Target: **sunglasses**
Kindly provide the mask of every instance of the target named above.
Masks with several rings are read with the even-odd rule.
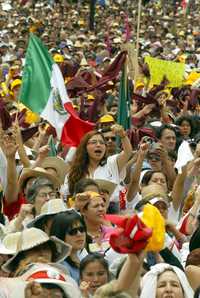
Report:
[[[74,228],[68,231],[68,234],[72,236],[79,234],[77,233],[80,232],[78,233],[82,233],[86,232],[86,229],[85,228],[80,226],[81,227]]]
[[[106,142],[108,142],[110,139],[113,143],[114,142],[116,141],[116,137],[114,136],[112,137],[105,137]]]

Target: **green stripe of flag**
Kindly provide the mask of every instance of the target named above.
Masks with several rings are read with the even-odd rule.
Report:
[[[51,76],[52,66],[54,62],[49,53],[46,47],[44,46],[39,38],[33,34],[30,34],[28,46],[25,59],[25,64],[23,72],[22,83],[20,94],[20,101],[34,112],[40,114],[44,109],[48,100],[50,94],[51,88],[50,82]]]
[[[130,93],[128,79],[127,77],[126,64],[125,64],[122,71],[120,83],[119,101],[118,112],[119,110],[117,122],[124,127],[125,130],[129,129],[131,125],[130,120]]]

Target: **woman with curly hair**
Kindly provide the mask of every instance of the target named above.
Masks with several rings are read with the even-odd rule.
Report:
[[[102,179],[111,181],[118,184],[125,178],[125,173],[124,168],[130,157],[132,152],[132,148],[128,137],[122,126],[117,124],[112,126],[112,130],[116,135],[120,137],[123,151],[120,153],[106,158],[106,142],[102,133],[98,131],[92,131],[86,134],[82,139],[80,144],[77,149],[68,175],[65,180],[67,191],[66,195],[74,195],[74,190],[75,184],[82,178]]]

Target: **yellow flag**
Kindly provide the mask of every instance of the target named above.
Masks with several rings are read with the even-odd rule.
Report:
[[[171,87],[180,87],[183,83],[184,79],[185,65],[184,63],[180,63],[163,60],[147,56],[146,58],[145,56],[145,62],[148,64],[151,76],[151,82],[150,80],[151,85],[159,85],[164,77],[162,76],[166,76],[169,81],[170,82],[168,86]]]
[[[146,226],[152,229],[152,236],[149,238],[147,246],[145,249],[147,251],[154,251],[154,252],[162,250],[164,246],[165,236],[165,221],[158,209],[154,206],[150,204],[146,204],[143,210],[142,220]]]

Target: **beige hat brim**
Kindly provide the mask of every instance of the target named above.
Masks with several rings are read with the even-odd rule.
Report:
[[[63,261],[70,255],[71,251],[71,246],[67,244],[61,240],[54,236],[51,236],[48,240],[40,242],[41,243],[36,243],[36,245],[32,247],[25,250],[21,250],[19,251],[3,265],[2,268],[4,271],[9,273],[9,272],[13,271],[13,265],[20,252],[28,251],[28,250],[48,242],[53,243],[56,245],[57,251],[57,256],[51,261],[54,262],[61,262]]]
[[[110,198],[115,189],[117,185],[117,184],[114,183],[110,181],[102,179],[95,179],[95,182],[98,184],[99,188],[104,190],[108,191]]]
[[[51,168],[55,169],[59,177],[61,184],[63,184],[65,179],[65,177],[69,169],[69,168],[63,159],[59,157],[46,157],[43,162],[42,161],[41,167],[45,169],[47,168]]]
[[[57,177],[52,175],[53,174],[48,173],[48,171],[44,170],[44,168],[37,167],[33,169],[29,168],[25,168],[23,169],[21,174],[19,178],[19,186],[22,191],[23,182],[29,178],[36,178],[41,177],[46,178],[52,182],[55,188],[55,189],[59,188],[61,184],[58,178]]]

